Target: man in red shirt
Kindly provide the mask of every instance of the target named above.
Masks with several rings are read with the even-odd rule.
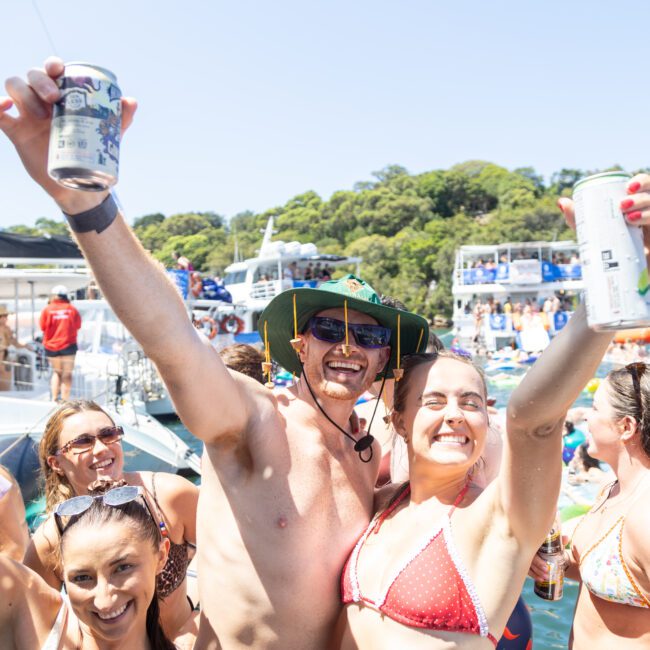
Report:
[[[65,401],[69,399],[72,382],[72,375],[77,347],[77,333],[81,325],[81,317],[75,307],[71,305],[67,296],[69,290],[63,285],[58,285],[52,288],[52,298],[47,306],[43,310],[40,317],[40,327],[43,332],[43,345],[52,370],[50,382],[51,398],[55,402],[59,396]]]

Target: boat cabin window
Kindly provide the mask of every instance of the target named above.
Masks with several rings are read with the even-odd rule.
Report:
[[[276,263],[272,265],[259,266],[255,271],[253,275],[253,282],[274,281],[278,279],[278,268]]]
[[[246,269],[243,270],[227,273],[224,278],[224,285],[236,284],[245,282],[246,276]]]
[[[104,319],[102,325],[99,344],[99,348],[100,352],[111,353],[117,353],[121,352],[123,346],[129,336],[123,324],[117,318],[115,314],[108,310],[104,312]]]

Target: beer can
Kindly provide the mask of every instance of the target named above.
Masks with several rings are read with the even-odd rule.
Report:
[[[121,119],[121,94],[115,75],[106,69],[87,63],[72,62],[65,65],[64,74],[56,81],[63,96],[53,107],[48,157],[48,174],[65,187],[90,191],[102,191],[115,184],[118,178]]]
[[[649,287],[641,228],[628,225],[620,209],[620,202],[627,197],[626,187],[631,175],[620,171],[592,175],[577,182],[573,189],[577,235],[586,294],[587,318],[589,326],[597,330],[609,330],[624,329],[650,325],[650,310],[645,298]]]

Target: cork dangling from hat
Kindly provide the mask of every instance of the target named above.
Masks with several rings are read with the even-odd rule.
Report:
[[[293,321],[294,337],[289,341],[292,347],[298,355],[302,348],[302,340],[299,336],[298,332],[297,315],[296,294],[294,291],[293,298]]]
[[[348,315],[347,298],[344,302],[344,315],[345,337],[345,343],[341,346],[344,356],[349,357],[351,352],[351,349],[349,343],[349,338]]]
[[[265,361],[261,363],[263,375],[267,375],[267,380],[264,385],[269,389],[273,389],[275,386],[272,376],[272,370],[273,366],[271,360],[270,350],[270,346],[268,340],[267,321],[264,324],[265,353]]]
[[[403,376],[404,370],[400,367],[401,363],[401,315],[398,313],[397,318],[396,345],[397,345],[396,364],[396,368],[393,369],[393,375],[396,382],[400,380]]]

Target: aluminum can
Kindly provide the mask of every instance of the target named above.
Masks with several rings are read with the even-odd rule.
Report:
[[[649,287],[641,228],[628,225],[620,209],[620,202],[627,197],[626,187],[631,175],[618,171],[594,175],[578,181],[573,188],[577,234],[584,282],[586,291],[587,320],[590,327],[597,330],[616,330],[650,325],[650,310],[645,298]]]
[[[63,96],[53,107],[48,160],[48,174],[65,187],[90,191],[102,191],[115,184],[118,178],[121,123],[121,94],[115,75],[106,69],[91,64],[74,62],[65,65],[64,74],[56,81]]]

